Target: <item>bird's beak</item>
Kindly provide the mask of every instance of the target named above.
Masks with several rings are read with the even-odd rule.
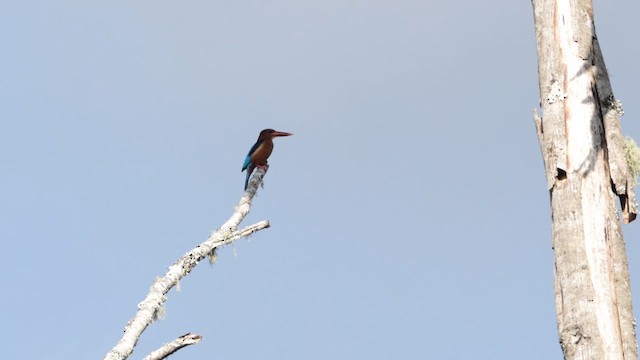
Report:
[[[271,135],[274,137],[285,136],[289,136],[293,135],[292,133],[276,131]]]

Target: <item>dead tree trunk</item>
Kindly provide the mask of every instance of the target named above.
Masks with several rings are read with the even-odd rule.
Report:
[[[637,359],[637,349],[627,260],[616,201],[620,199],[623,218],[626,224],[635,218],[636,209],[632,186],[623,149],[623,140],[619,120],[622,111],[619,103],[614,97],[595,32],[592,0],[532,0],[533,5],[538,55],[538,65],[542,118],[533,113],[542,152],[551,202],[553,247],[555,255],[555,298],[559,338],[565,359]]]

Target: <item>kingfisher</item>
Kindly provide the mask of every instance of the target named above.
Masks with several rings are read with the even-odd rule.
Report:
[[[267,166],[267,160],[273,149],[273,138],[283,136],[287,136],[294,135],[291,133],[278,131],[271,129],[263,129],[260,133],[256,142],[249,151],[243,164],[242,171],[248,170],[247,171],[244,189],[246,190],[251,175],[256,167],[263,168]]]

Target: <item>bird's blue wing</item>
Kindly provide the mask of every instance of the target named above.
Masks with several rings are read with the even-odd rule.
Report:
[[[256,150],[262,142],[260,141],[259,141],[255,143],[250,150],[247,155],[244,163],[242,169],[242,171],[246,170],[250,165],[251,161],[251,156]]]
[[[247,156],[243,165],[242,170],[243,171],[247,169],[250,165],[251,161],[250,155],[247,155]]]

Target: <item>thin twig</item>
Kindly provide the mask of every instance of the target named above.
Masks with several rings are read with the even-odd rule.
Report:
[[[178,350],[184,347],[195,344],[201,341],[202,337],[196,334],[187,333],[187,334],[181,336],[175,340],[169,343],[164,344],[163,346],[148,355],[142,360],[161,360],[166,358]]]

